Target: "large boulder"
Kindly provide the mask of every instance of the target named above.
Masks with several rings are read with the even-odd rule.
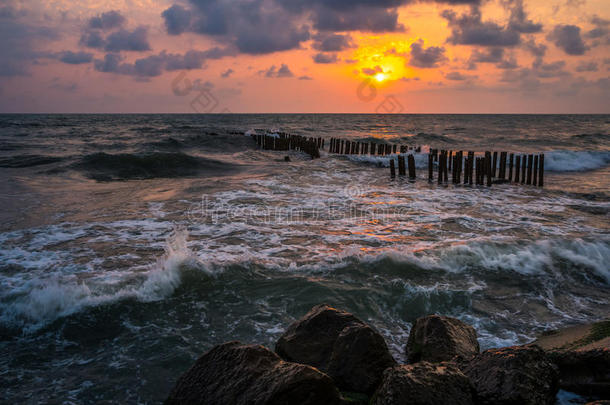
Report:
[[[267,348],[257,345],[245,345],[238,342],[229,342],[213,348],[198,359],[192,367],[181,376],[165,401],[166,405],[189,404],[223,405],[227,404],[242,405],[324,404],[333,405],[341,403],[340,395],[331,378],[314,368],[305,365],[286,362]]]
[[[468,378],[459,370],[455,364],[447,362],[436,363],[420,362],[412,365],[402,365],[387,369],[384,373],[382,382],[370,401],[372,405],[400,405],[404,404],[423,405],[450,404],[459,405],[474,405],[474,391]]]
[[[610,321],[607,320],[593,323],[573,326],[557,330],[546,332],[533,343],[546,351],[551,361],[558,366],[560,374],[560,387],[566,390],[584,395],[610,396]]]
[[[291,325],[278,341],[275,350],[284,360],[311,365],[330,375],[341,389],[348,391],[371,393],[378,384],[385,369],[396,364],[382,336],[366,324],[350,313],[333,308],[327,305],[319,305],[314,307],[302,318]]]
[[[550,362],[544,351],[535,346],[514,346],[498,349],[490,349],[476,356],[462,366],[462,371],[469,377],[475,388],[477,397],[477,402],[483,404],[520,404],[525,405],[554,404],[558,388],[558,372],[556,366]]]
[[[558,367],[560,375],[560,388],[583,395],[601,396],[610,398],[610,348],[598,348],[600,349],[582,350],[552,351],[548,353],[550,360]]]
[[[436,315],[431,315],[417,319],[410,332],[406,347],[407,358],[409,363],[415,363],[419,361],[438,362],[452,360],[456,355],[467,359],[479,353],[479,345],[475,329],[471,326],[457,319],[449,317]]]
[[[327,372],[335,381],[338,386],[347,390],[372,393],[380,381],[384,370],[394,365],[395,361],[389,352],[386,344],[382,336],[366,324],[354,323],[347,326],[342,330],[334,344]]]

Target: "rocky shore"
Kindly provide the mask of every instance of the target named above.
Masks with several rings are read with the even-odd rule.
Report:
[[[183,404],[271,404],[344,405],[445,404],[554,404],[559,388],[579,394],[601,404],[610,398],[610,321],[545,333],[532,344],[480,351],[475,329],[457,319],[436,315],[419,318],[414,324],[405,347],[408,364],[398,364],[391,355],[382,336],[370,326],[350,313],[324,305],[318,305],[289,327],[276,343],[275,352],[262,346],[230,342],[219,345],[204,354],[179,379],[166,400],[166,405]]]

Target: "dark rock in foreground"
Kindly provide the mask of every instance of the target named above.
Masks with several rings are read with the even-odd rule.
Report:
[[[383,337],[369,326],[350,313],[333,308],[327,305],[318,305],[313,308],[302,318],[291,325],[278,341],[275,350],[285,360],[311,365],[327,373],[332,377],[339,388],[349,391],[371,393],[378,384],[385,369],[395,364]]]
[[[357,323],[348,326],[343,329],[335,342],[327,371],[339,387],[354,391],[370,393],[375,389],[379,382],[383,371],[395,363],[382,336],[367,325]]]
[[[301,404],[314,405],[323,404],[334,405],[340,403],[340,396],[331,378],[312,367],[283,361],[274,353],[260,345],[245,345],[238,342],[230,342],[215,347],[206,353],[185,373],[181,376],[166,401],[167,405],[173,404],[240,405],[270,405]]]
[[[560,330],[547,332],[533,343],[545,350],[552,362],[558,366],[560,374],[560,388],[583,395],[594,395],[610,397],[610,321],[607,320],[590,324],[574,326]]]
[[[549,360],[543,350],[535,346],[515,346],[488,350],[476,356],[462,367],[462,371],[469,377],[475,388],[477,397],[477,403],[486,404],[520,404],[525,405],[554,404],[558,388],[558,374],[557,369]]]
[[[559,368],[560,378],[560,387],[566,390],[584,395],[598,395],[606,397],[610,397],[610,349],[604,347],[604,349],[582,350],[559,352],[549,352],[549,357],[554,364]]]
[[[406,352],[409,363],[415,363],[419,361],[439,362],[452,360],[456,355],[465,358],[469,358],[479,353],[479,345],[475,329],[471,326],[457,319],[438,315],[431,315],[417,319],[411,330],[406,347]]]
[[[468,378],[454,364],[447,362],[436,363],[420,362],[415,364],[396,366],[385,371],[382,382],[371,400],[371,405],[397,405],[401,404],[426,405],[446,404],[463,405],[469,405],[474,404],[472,387]]]

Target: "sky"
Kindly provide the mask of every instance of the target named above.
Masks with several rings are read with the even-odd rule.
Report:
[[[85,113],[478,113],[610,113],[610,0],[139,0],[0,0],[0,112]]]

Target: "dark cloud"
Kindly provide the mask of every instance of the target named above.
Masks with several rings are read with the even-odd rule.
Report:
[[[538,44],[533,40],[529,40],[523,44],[525,50],[526,50],[536,57],[542,57],[546,54],[547,46],[544,44]]]
[[[234,70],[230,68],[221,73],[221,77],[223,78],[227,78],[231,76],[234,72]]]
[[[327,64],[334,63],[338,61],[337,55],[333,53],[325,53],[321,52],[316,54],[313,57],[314,62],[318,64]]]
[[[484,49],[482,50],[476,49],[471,53],[470,61],[478,63],[498,63],[502,61],[504,56],[504,48],[495,47],[494,48]]]
[[[426,48],[424,46],[424,41],[420,39],[419,41],[411,44],[410,57],[409,65],[422,68],[430,68],[438,66],[438,64],[446,59],[444,47],[437,47],[433,46]]]
[[[583,41],[580,34],[580,27],[573,25],[557,25],[548,36],[548,39],[552,41],[557,47],[563,50],[566,54],[573,55],[583,55],[588,48]]]
[[[506,5],[507,9],[510,10],[510,16],[509,18],[508,29],[514,31],[521,33],[536,33],[541,32],[543,27],[541,23],[536,23],[529,19],[523,5],[523,0],[507,0]]]
[[[162,13],[167,32],[173,35],[177,35],[186,32],[192,32],[213,37],[219,41],[231,44],[240,52],[250,54],[263,54],[299,48],[303,42],[310,39],[309,27],[293,18],[291,13],[273,1],[221,0],[190,0],[183,5],[175,4]]]
[[[265,70],[259,71],[259,74],[263,75],[268,78],[280,78],[293,77],[294,75],[286,64],[281,64],[279,70],[274,64],[269,68]]]
[[[449,80],[456,81],[462,81],[471,80],[477,77],[478,76],[466,75],[465,75],[457,71],[453,71],[444,75],[445,78]]]
[[[131,31],[121,29],[121,30],[111,33],[106,39],[104,49],[109,52],[130,51],[147,51],[151,49],[147,36],[148,32],[147,27],[140,26]]]
[[[319,51],[324,52],[338,52],[354,47],[351,36],[350,35],[346,35],[331,33],[318,33],[312,38],[314,39],[313,48]]]
[[[191,20],[191,12],[178,4],[174,4],[174,5],[162,12],[162,16],[164,20],[166,28],[168,34],[173,35],[179,35],[186,31],[190,30]]]
[[[548,78],[564,76],[568,76],[570,74],[564,70],[565,65],[566,65],[565,61],[557,61],[550,63],[544,63],[537,67],[535,71],[538,77],[543,78]]]
[[[85,52],[80,52],[64,51],[59,54],[58,57],[59,60],[67,64],[79,64],[90,63],[93,59],[93,54]]]
[[[112,10],[112,11],[105,12],[97,16],[93,17],[89,20],[88,27],[95,29],[100,29],[104,30],[118,28],[124,25],[126,21],[125,17],[120,14],[120,12]]]
[[[585,61],[581,62],[577,65],[576,70],[578,72],[597,72],[598,70],[598,66],[597,62],[594,61],[584,62]]]
[[[366,75],[370,76],[374,75],[378,73],[383,73],[383,69],[378,65],[373,68],[362,68],[361,71]]]
[[[101,49],[105,46],[106,42],[102,35],[99,31],[95,30],[96,31],[88,31],[82,34],[80,40],[80,44],[87,47]]]
[[[109,53],[105,55],[104,59],[98,59],[94,60],[94,67],[97,71],[143,77],[152,77],[161,75],[165,71],[188,70],[204,68],[206,60],[211,59],[216,59],[224,54],[219,48],[213,48],[209,50],[203,51],[190,50],[183,54],[170,53],[163,51],[158,54],[138,59],[131,63],[123,62],[124,57],[117,53]]]
[[[48,54],[39,51],[41,45],[45,43],[59,38],[59,34],[57,29],[46,26],[44,22],[36,21],[27,11],[17,10],[9,6],[0,7],[0,76],[7,76],[28,75],[32,64],[36,63],[38,58],[48,56]]]
[[[514,28],[501,26],[494,22],[489,21],[485,22],[482,21],[481,13],[478,7],[473,7],[470,14],[465,14],[458,16],[453,10],[444,10],[440,15],[447,20],[452,33],[448,40],[451,44],[468,45],[491,46],[514,46],[520,43],[520,32]]]
[[[357,30],[375,32],[389,32],[404,31],[405,27],[398,22],[398,13],[397,9],[390,9],[374,7],[360,6],[353,6],[349,9],[344,9],[338,10],[322,6],[314,9],[313,14],[314,28],[325,31],[352,31]]]
[[[476,67],[476,63],[492,63],[496,64],[496,67],[500,69],[514,69],[518,67],[516,60],[511,56],[506,56],[504,48],[498,47],[492,47],[494,48],[475,49],[470,56],[469,63]]]

